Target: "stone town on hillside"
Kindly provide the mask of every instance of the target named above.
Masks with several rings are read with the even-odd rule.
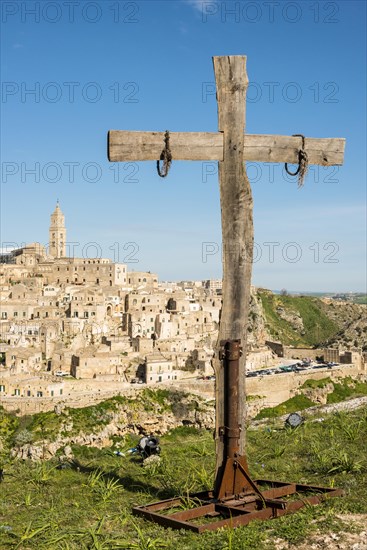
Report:
[[[99,391],[115,393],[133,383],[151,384],[183,382],[213,375],[211,361],[217,337],[221,304],[221,281],[214,280],[176,283],[172,282],[158,282],[158,275],[148,272],[129,272],[126,265],[101,258],[68,257],[65,219],[58,202],[51,218],[48,250],[37,242],[1,254],[0,259],[0,330],[0,398],[4,404],[7,398],[71,398],[89,390],[92,395]],[[273,364],[277,356],[284,356],[275,343],[267,342],[265,329],[260,325],[250,329],[247,370]],[[357,363],[362,368],[362,358],[351,354],[343,362]],[[335,360],[343,360],[335,349],[326,353]],[[304,350],[304,356],[309,356],[315,350]]]

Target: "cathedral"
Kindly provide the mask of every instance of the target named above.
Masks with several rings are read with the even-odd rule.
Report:
[[[55,258],[59,258],[66,257],[66,238],[65,217],[61,210],[59,204],[58,200],[54,211],[51,215],[51,222],[49,230],[49,256]]]
[[[51,215],[49,231],[49,243],[45,246],[39,243],[32,243],[0,253],[0,264],[8,264],[9,270],[13,266],[13,276],[21,279],[38,278],[39,282],[43,284],[66,285],[81,285],[85,284],[101,286],[111,286],[126,287],[128,283],[127,278],[127,266],[122,263],[113,263],[109,258],[93,257],[75,257],[67,254],[67,246],[65,222],[65,217],[60,208],[59,201],[57,201],[55,209]],[[157,285],[157,277],[149,274],[150,277],[155,279]]]

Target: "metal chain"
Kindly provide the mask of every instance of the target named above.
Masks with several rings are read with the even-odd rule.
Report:
[[[163,178],[167,176],[172,162],[172,155],[170,149],[170,145],[169,141],[170,137],[168,129],[167,131],[166,129],[164,141],[165,142],[165,146],[161,153],[160,158],[157,162],[157,171],[159,176]],[[163,167],[160,166],[160,161],[163,161]]]
[[[298,153],[298,167],[295,172],[291,172],[288,167],[288,163],[285,163],[285,169],[288,174],[292,176],[298,175],[298,187],[302,187],[308,168],[308,155],[305,149],[305,136],[302,134],[295,134],[291,137],[302,137],[302,145]]]

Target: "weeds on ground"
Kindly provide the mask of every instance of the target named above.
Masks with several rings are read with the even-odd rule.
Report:
[[[331,414],[320,422],[310,421],[295,429],[282,427],[275,429],[273,420],[269,419],[268,425],[258,430],[248,429],[246,453],[253,479],[270,479],[343,488],[345,497],[332,499],[316,507],[307,506],[295,514],[269,521],[252,523],[234,530],[228,528],[206,533],[199,536],[189,532],[166,529],[132,516],[131,507],[174,496],[180,496],[180,510],[197,506],[193,492],[212,488],[215,460],[212,433],[182,427],[161,438],[162,456],[144,467],[140,459],[134,456],[118,457],[109,449],[73,447],[75,460],[60,470],[57,461],[34,463],[8,460],[4,467],[5,476],[0,488],[0,547],[6,549],[112,550],[125,548],[141,550],[149,549],[202,550],[273,550],[276,538],[297,545],[316,530],[321,533],[356,529],[350,522],[346,525],[338,516],[343,513],[355,514],[367,512],[367,459],[365,451],[367,436],[367,409]],[[134,444],[133,439],[123,441],[123,445]]]

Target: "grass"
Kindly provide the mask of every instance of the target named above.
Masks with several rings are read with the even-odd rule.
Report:
[[[338,516],[343,513],[367,513],[367,458],[364,451],[367,434],[367,408],[351,412],[331,414],[322,422],[307,422],[296,429],[273,429],[271,420],[266,428],[259,430],[247,429],[247,452],[251,473],[254,478],[272,479],[341,487],[346,491],[344,498],[332,499],[317,507],[305,507],[296,514],[269,521],[253,523],[235,530],[227,529],[197,535],[184,531],[173,531],[131,516],[131,507],[176,495],[181,496],[182,510],[196,505],[189,496],[191,492],[212,487],[215,459],[212,433],[183,426],[161,438],[162,454],[161,461],[144,467],[138,457],[122,458],[113,454],[113,447],[102,449],[74,447],[75,461],[64,469],[58,469],[56,461],[33,463],[10,460],[5,467],[5,481],[1,484],[0,509],[0,537],[2,549],[38,549],[82,550],[127,548],[131,549],[220,550],[234,549],[271,550],[275,547],[274,541],[279,538],[293,544],[299,544],[313,532],[321,533],[347,531],[354,528],[350,522],[344,523]],[[133,444],[138,436],[132,436],[126,444]]]
[[[272,418],[292,413],[292,412],[301,411],[307,408],[314,406],[315,404],[312,400],[305,396],[301,394],[291,398],[284,402],[274,407],[267,407],[261,410],[255,418],[255,420],[258,420],[266,418]]]
[[[332,381],[330,377],[325,377],[327,378],[319,379],[320,380],[312,379],[307,379],[303,384],[300,389],[312,389],[323,388],[332,383]]]
[[[266,291],[258,291],[264,311],[268,330],[274,338],[281,341],[285,345],[290,345],[296,347],[314,347],[336,335],[340,329],[323,311],[322,302],[317,298],[310,296],[288,296],[276,295]],[[281,318],[277,312],[277,307],[282,307],[285,311],[298,313],[302,319],[304,328],[302,331],[296,331],[291,323]]]
[[[188,493],[213,486],[214,452],[212,434],[187,427],[181,427],[162,437],[162,460],[157,467],[143,468],[137,458],[121,459],[111,453],[111,449],[75,448],[76,462],[71,468],[58,470],[53,462],[36,465],[12,461],[7,467],[0,500],[0,533],[3,548],[58,548],[62,549],[135,548],[139,549],[174,548],[178,550],[206,548],[210,550],[231,548],[252,549],[274,549],[274,539],[281,538],[291,543],[298,544],[313,531],[349,529],[335,515],[340,512],[367,513],[367,469],[366,458],[362,451],[367,433],[367,411],[361,410],[356,412],[331,415],[322,423],[307,423],[296,430],[247,430],[247,452],[253,476],[294,481],[343,486],[346,491],[346,498],[333,500],[319,507],[304,509],[295,515],[261,523],[256,522],[233,531],[227,529],[198,536],[185,532],[170,531],[131,516],[131,505],[182,494],[183,506],[191,506],[186,497]]]
[[[367,304],[367,295],[365,294],[366,295],[361,295],[354,298],[353,301],[353,302],[358,304],[365,305]]]
[[[5,415],[0,405],[0,436],[10,438],[15,442],[18,436],[24,436],[27,431],[31,436],[30,441],[35,442],[45,439],[53,441],[58,437],[60,433],[66,436],[75,435],[80,433],[89,434],[98,432],[112,420],[115,415],[119,415],[121,409],[128,409],[132,418],[138,419],[140,411],[151,412],[157,415],[170,412],[174,412],[176,407],[181,405],[181,401],[185,401],[185,407],[195,411],[200,409],[200,398],[196,398],[192,403],[186,403],[187,394],[183,392],[174,392],[164,389],[152,389],[146,388],[132,397],[117,396],[88,407],[72,409],[67,407],[60,416],[52,411],[39,413],[32,416],[27,416],[19,418],[9,415]]]
[[[367,383],[359,381],[354,380],[349,377],[347,377],[339,383],[333,382],[334,388],[333,392],[329,393],[327,396],[327,404],[337,403],[345,400],[367,395]]]

